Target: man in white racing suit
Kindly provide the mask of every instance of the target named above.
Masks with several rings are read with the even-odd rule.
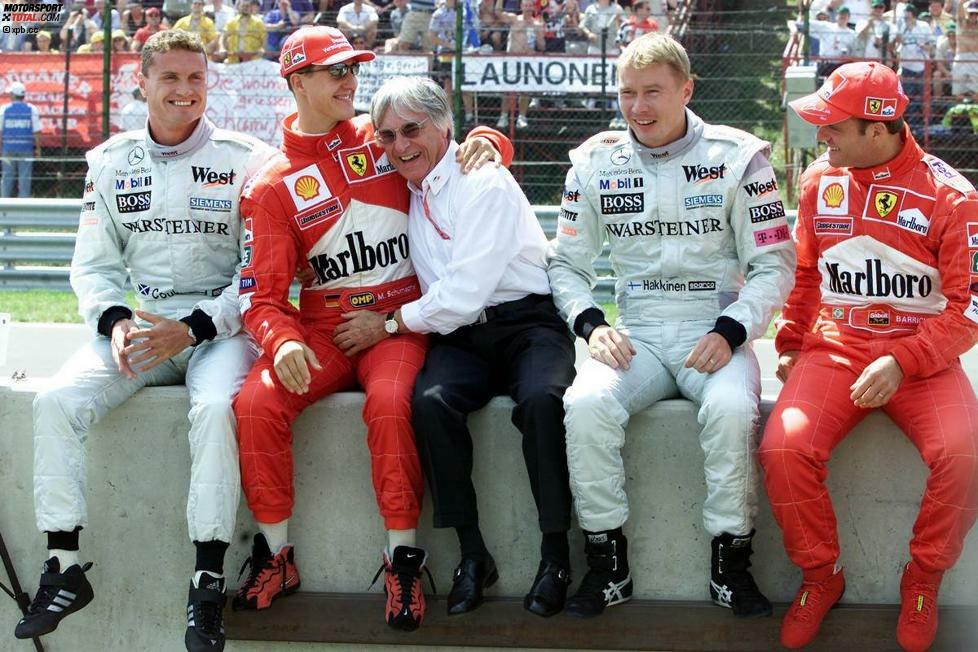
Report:
[[[710,593],[714,601],[743,617],[771,615],[771,607],[748,571],[756,503],[755,441],[758,421],[759,367],[748,342],[762,334],[793,282],[794,250],[773,170],[766,157],[770,145],[737,129],[707,124],[686,108],[693,90],[688,57],[680,44],[665,35],[649,34],[635,40],[619,57],[619,99],[630,130],[598,134],[573,151],[548,271],[556,305],[576,334],[588,341],[589,355],[565,396],[568,466],[578,519],[585,532],[589,571],[564,610],[572,616],[589,617],[632,597],[632,587],[623,528],[628,516],[622,448],[629,416],[660,400],[683,395],[698,405],[707,489],[703,512],[705,529],[713,536]],[[607,241],[610,245],[620,318],[612,329],[591,293],[595,278],[593,263]]]
[[[203,45],[196,35],[178,31],[155,34],[144,46],[139,81],[150,107],[147,128],[119,134],[87,153],[88,171],[70,278],[83,318],[98,336],[70,359],[34,403],[34,491],[37,528],[47,534],[49,552],[36,597],[14,632],[19,639],[50,633],[65,616],[84,607],[94,596],[78,554],[79,531],[89,523],[85,498],[86,458],[83,446],[89,427],[144,386],[186,384],[190,395],[191,478],[187,507],[189,534],[197,549],[197,564],[190,590],[186,644],[189,650],[223,650],[221,611],[224,600],[223,557],[232,536],[241,487],[232,401],[256,356],[256,346],[242,330],[237,294],[243,235],[237,200],[244,183],[274,151],[251,137],[216,128],[205,116],[207,72]],[[127,271],[139,306],[134,315],[126,296]],[[144,432],[147,446],[158,444],[157,433]]]

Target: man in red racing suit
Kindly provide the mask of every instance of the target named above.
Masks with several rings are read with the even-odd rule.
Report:
[[[901,118],[908,101],[894,72],[878,63],[860,62],[838,67],[817,93],[791,103],[800,117],[819,126],[818,139],[828,144],[828,152],[804,172],[795,235],[798,256],[796,284],[785,305],[776,338],[780,378],[786,381],[766,428],[760,452],[768,495],[790,559],[803,570],[803,583],[782,624],[781,639],[786,648],[802,647],[813,639],[829,609],[839,600],[844,588],[836,521],[824,482],[830,452],[873,408],[882,408],[915,445],[930,471],[909,548],[911,558],[903,573],[897,638],[904,650],[927,650],[937,633],[937,592],[944,572],[956,562],[978,511],[978,467],[976,463],[978,402],[958,358],[978,341],[978,196],[973,186],[951,167],[921,150]]]
[[[388,536],[384,559],[387,623],[396,629],[413,630],[420,625],[426,607],[420,581],[427,554],[415,545],[415,532],[421,507],[423,482],[410,415],[411,394],[428,346],[424,335],[405,334],[369,341],[340,329],[343,314],[362,308],[387,313],[420,296],[420,288],[409,258],[407,229],[410,195],[405,182],[374,141],[373,128],[367,115],[352,117],[358,65],[375,57],[371,52],[354,50],[337,29],[313,26],[296,31],[282,47],[281,70],[295,96],[299,112],[285,119],[283,151],[260,171],[241,197],[247,235],[239,293],[244,323],[263,349],[235,401],[244,494],[259,526],[252,552],[250,576],[243,582],[233,603],[236,609],[261,609],[299,588],[299,577],[287,529],[294,503],[291,423],[302,410],[328,394],[360,385],[366,393],[363,417],[367,426],[374,490]],[[315,274],[301,292],[299,311],[288,302],[290,283],[302,255]],[[487,136],[508,165],[513,146],[498,132],[480,129],[472,134]],[[475,156],[493,149],[483,141],[475,149]]]

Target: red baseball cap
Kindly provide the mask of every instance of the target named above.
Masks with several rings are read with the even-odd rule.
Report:
[[[790,102],[790,106],[803,120],[816,125],[829,125],[838,123],[851,117],[877,121],[892,121],[902,116],[909,102],[898,77],[891,69],[877,62],[855,62],[843,65],[833,71],[817,92]]]
[[[280,64],[280,72],[283,77],[311,65],[330,65],[348,61],[365,62],[375,59],[376,54],[367,50],[355,50],[344,35],[337,28],[322,26],[308,26],[293,32],[281,47]]]

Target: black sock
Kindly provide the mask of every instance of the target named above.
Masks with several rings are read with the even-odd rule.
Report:
[[[217,540],[203,542],[193,541],[196,548],[196,562],[195,571],[206,571],[218,575],[223,575],[224,571],[224,559],[226,551],[229,546],[228,542]]]
[[[482,561],[488,558],[489,554],[482,536],[481,531],[477,523],[455,527],[461,548],[461,556],[464,558],[470,558]]]
[[[555,563],[565,568],[569,568],[570,564],[569,560],[570,554],[568,538],[566,532],[543,533],[540,551],[542,560]]]
[[[47,532],[47,549],[71,550],[75,551],[79,550],[79,533],[82,527],[78,526],[69,532],[61,531]]]

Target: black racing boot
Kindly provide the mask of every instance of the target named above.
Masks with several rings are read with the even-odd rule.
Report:
[[[748,569],[751,565],[750,558],[753,551],[751,543],[754,530],[747,536],[735,536],[725,532],[712,540],[710,595],[714,603],[720,606],[732,609],[735,616],[743,618],[763,617],[772,616],[772,605],[760,591]]]
[[[92,587],[85,574],[93,566],[90,562],[83,565],[74,564],[62,572],[58,557],[52,557],[44,563],[38,590],[25,616],[18,621],[15,630],[15,637],[19,639],[27,639],[44,635],[53,632],[63,618],[81,609],[91,602],[94,596]]]
[[[620,528],[615,530],[598,532],[586,532],[585,552],[587,557],[588,570],[576,592],[567,602],[564,611],[569,616],[581,618],[595,617],[601,614],[606,607],[622,603],[631,600],[633,589],[627,558],[627,541]]]

